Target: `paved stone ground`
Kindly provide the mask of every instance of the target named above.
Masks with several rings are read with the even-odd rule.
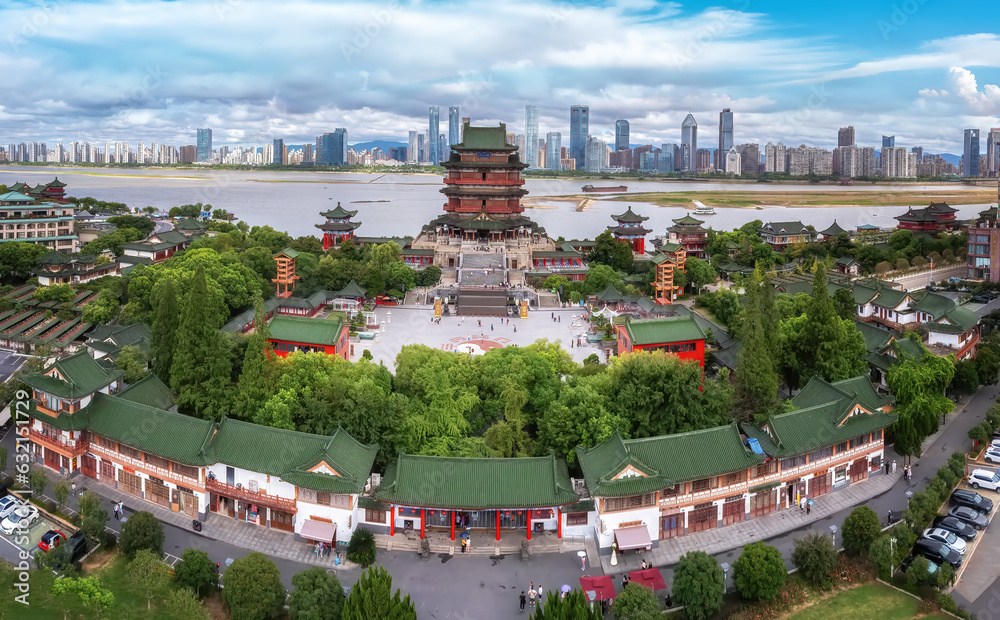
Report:
[[[580,319],[587,310],[583,308],[531,310],[527,319],[511,317],[508,324],[495,317],[482,318],[454,316],[442,317],[440,323],[432,323],[433,306],[402,307],[381,307],[376,308],[376,314],[384,330],[379,332],[375,340],[355,343],[352,361],[358,361],[366,348],[373,354],[375,364],[381,362],[390,368],[395,368],[395,358],[403,346],[409,344],[421,344],[445,350],[454,350],[466,341],[482,339],[496,341],[506,346],[525,346],[539,339],[547,339],[552,342],[560,341],[575,361],[581,362],[592,353],[602,354],[601,347],[585,343],[586,322]],[[577,337],[583,337],[583,347],[575,347]],[[557,317],[558,321],[553,322],[552,316]]]

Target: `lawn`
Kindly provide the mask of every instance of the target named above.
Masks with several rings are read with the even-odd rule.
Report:
[[[852,620],[864,618],[883,620],[906,620],[917,617],[920,601],[880,583],[874,583],[846,590],[790,616],[788,620]],[[924,617],[929,618],[951,618],[940,614]]]
[[[77,594],[67,594],[57,597],[50,592],[54,578],[50,572],[32,570],[29,579],[30,589],[28,606],[15,602],[11,593],[0,600],[0,618],[15,620],[63,620],[67,618],[89,618],[95,616],[94,612],[86,609]],[[153,600],[152,610],[147,610],[147,598],[130,583],[127,574],[127,563],[124,557],[117,555],[104,566],[87,574],[99,576],[103,586],[111,590],[115,597],[114,605],[103,613],[101,617],[112,618],[182,620],[165,612],[159,604],[163,601]],[[14,592],[13,584],[14,574],[6,569],[0,572],[0,590],[10,593]]]

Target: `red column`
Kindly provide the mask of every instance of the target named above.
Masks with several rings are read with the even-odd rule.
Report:
[[[531,509],[527,510],[527,540],[530,541],[531,539],[531,512],[530,510]]]
[[[557,524],[557,538],[561,539],[562,523],[562,515],[561,508],[557,508],[557,515],[558,519]]]
[[[500,542],[500,521],[501,511],[497,510],[496,513],[496,540]]]
[[[394,536],[395,526],[395,506],[391,506],[390,515],[390,536]]]
[[[425,536],[425,517],[426,509],[421,509],[421,529],[420,536],[422,540]]]
[[[455,539],[455,510],[450,511],[451,527],[451,540],[454,541]]]

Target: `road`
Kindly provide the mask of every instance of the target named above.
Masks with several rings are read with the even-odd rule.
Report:
[[[151,234],[155,234],[170,231],[168,230],[173,230],[173,223],[169,220],[155,220],[155,226]]]
[[[948,279],[951,277],[967,277],[967,267],[963,264],[954,266],[942,268],[896,278],[891,278],[892,281],[900,285],[903,290],[917,290],[925,287],[932,282],[937,282]]]
[[[25,357],[12,351],[0,349],[0,383],[5,382],[10,378],[25,361]]]

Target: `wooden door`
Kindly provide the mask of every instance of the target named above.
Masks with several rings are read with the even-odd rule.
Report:
[[[723,525],[730,525],[744,520],[745,516],[745,500],[741,497],[736,499],[726,501],[723,505]]]

